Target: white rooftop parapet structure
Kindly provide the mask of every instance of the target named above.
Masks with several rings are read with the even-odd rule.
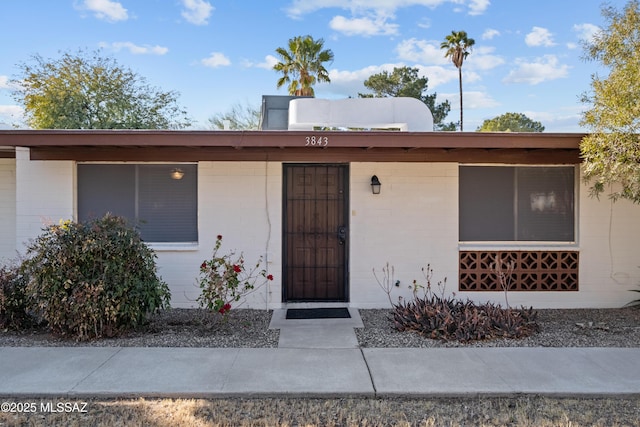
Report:
[[[310,98],[304,98],[294,99],[289,102],[288,130],[394,130],[419,132],[426,131],[433,131],[433,117],[428,107],[418,99],[406,97],[390,97],[386,98],[354,98],[334,100]]]

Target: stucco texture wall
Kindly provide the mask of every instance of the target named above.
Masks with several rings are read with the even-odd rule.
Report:
[[[16,254],[15,250],[16,234],[16,165],[15,159],[10,159],[0,158],[0,264],[15,258]]]
[[[16,150],[16,224],[15,243],[17,251],[24,253],[24,243],[42,233],[43,227],[52,224],[57,224],[60,220],[75,219],[75,162],[69,161],[30,161],[29,156],[29,148],[18,148]]]
[[[451,163],[351,163],[351,201],[350,268],[352,301],[359,307],[384,307],[390,304],[386,294],[378,285],[373,273],[374,268],[378,277],[382,279],[382,269],[388,263],[394,267],[394,281],[399,280],[399,286],[393,289],[394,302],[400,296],[407,298],[412,292],[409,288],[414,279],[425,285],[422,268],[430,264],[434,270],[434,283],[447,276],[447,290],[455,291],[457,271],[458,239],[457,205],[458,195],[457,179],[458,165]],[[373,195],[370,186],[371,177],[375,173],[382,184],[380,195]]]
[[[196,300],[200,292],[197,282],[200,264],[212,254],[217,235],[223,235],[221,254],[234,250],[238,254],[243,253],[247,266],[263,257],[262,265],[275,279],[251,294],[241,306],[245,307],[264,308],[281,303],[281,221],[282,167],[280,163],[250,162],[199,162],[198,167],[198,223],[199,243],[196,247],[156,248],[160,273],[170,285],[172,293],[172,305],[176,307],[198,307]]]
[[[381,163],[355,162],[350,164],[349,241],[349,290],[351,306],[364,308],[389,307],[389,301],[376,282],[372,269],[380,273],[387,262],[395,267],[394,280],[400,280],[399,287],[393,289],[392,298],[412,296],[409,286],[414,280],[426,284],[421,269],[429,263],[434,271],[433,284],[447,277],[446,292],[479,301],[505,302],[502,292],[457,292],[458,255],[459,249],[567,249],[580,251],[579,292],[512,292],[508,298],[512,306],[531,305],[537,308],[586,307],[619,307],[638,296],[629,290],[640,288],[640,206],[621,201],[612,204],[606,197],[601,200],[589,198],[587,188],[581,181],[577,197],[579,215],[576,244],[539,246],[533,245],[476,245],[470,248],[461,246],[458,241],[458,163]],[[217,234],[223,235],[223,249],[243,252],[247,263],[263,257],[264,265],[275,280],[251,295],[243,306],[257,308],[276,308],[281,306],[282,250],[282,162],[200,162],[198,166],[198,225],[199,241],[197,245],[168,245],[156,247],[160,274],[170,285],[174,307],[194,307],[200,291],[196,282],[200,264],[211,254]],[[39,234],[44,224],[75,217],[75,161],[29,161],[28,149],[17,149],[16,158],[0,161],[0,174],[9,179],[0,188],[2,204],[0,232],[16,245],[0,245],[0,255],[20,250],[24,241]],[[381,195],[371,194],[370,180],[375,173],[382,183]],[[10,205],[15,198],[15,209]]]

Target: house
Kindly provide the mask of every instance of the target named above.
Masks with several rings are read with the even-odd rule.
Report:
[[[510,285],[509,303],[539,308],[618,307],[635,298],[629,291],[640,286],[640,206],[624,201],[594,200],[581,179],[579,145],[583,134],[438,132],[415,128],[432,117],[428,111],[415,111],[405,100],[376,109],[358,102],[381,102],[377,100],[344,100],[334,104],[312,99],[290,99],[288,114],[265,107],[265,129],[276,128],[287,121],[285,129],[253,131],[132,131],[0,130],[0,258],[8,259],[24,249],[24,242],[38,235],[44,225],[71,218],[81,220],[109,211],[142,221],[142,236],[157,253],[160,273],[171,289],[174,307],[193,307],[199,292],[196,282],[201,262],[211,254],[217,235],[223,235],[223,250],[241,250],[248,262],[261,258],[275,279],[249,296],[244,307],[275,308],[294,302],[343,302],[359,308],[388,307],[389,301],[373,275],[374,268],[380,280],[386,262],[394,266],[393,297],[410,297],[413,280],[425,284],[422,267],[433,267],[433,283],[446,278],[446,292],[477,301],[504,302],[503,292],[491,267],[497,256],[505,262],[513,260],[516,266]]]

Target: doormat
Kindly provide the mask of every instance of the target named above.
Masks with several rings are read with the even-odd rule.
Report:
[[[313,308],[311,309],[287,309],[286,319],[316,319],[339,318],[351,318],[348,308]]]

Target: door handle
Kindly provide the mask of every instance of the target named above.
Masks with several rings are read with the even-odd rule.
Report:
[[[338,228],[338,234],[337,232],[338,240],[340,245],[344,245],[344,244],[346,240],[346,228],[345,226],[341,226],[339,227]]]

